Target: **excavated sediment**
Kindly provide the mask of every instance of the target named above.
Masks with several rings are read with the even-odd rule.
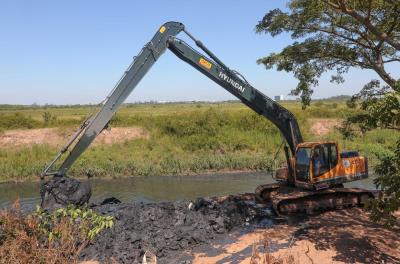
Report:
[[[109,198],[100,203],[90,205],[97,213],[114,216],[114,226],[110,229],[103,230],[86,248],[82,250],[80,256],[82,260],[97,260],[103,263],[142,263],[144,254],[155,254],[159,263],[191,263],[179,258],[187,251],[196,246],[208,243],[214,239],[225,235],[237,227],[248,226],[272,215],[271,210],[256,203],[254,194],[244,194],[242,195],[208,198],[200,198],[195,201],[183,201],[152,203],[135,202],[129,203],[121,203],[117,198]],[[42,208],[50,210],[70,204],[81,206],[88,203],[91,193],[90,185],[68,177],[55,177],[41,184]]]
[[[91,187],[89,182],[82,182],[75,179],[64,176],[60,177],[55,176],[51,179],[41,183],[40,188],[41,202],[41,206],[43,209],[51,211],[57,208],[67,206],[68,204],[72,204],[76,206],[82,206],[88,203],[91,196]]]
[[[271,211],[256,204],[253,197],[235,196],[230,196],[222,198],[202,198],[195,201],[184,201],[153,203],[147,204],[138,202],[128,203],[120,203],[112,198],[110,203],[103,203],[93,206],[94,210],[102,214],[113,215],[115,227],[103,231],[81,252],[81,260],[87,260],[95,259],[103,263],[114,261],[118,263],[142,263],[144,252],[151,252],[157,256],[158,263],[176,263],[176,257],[198,245],[204,244],[221,235],[229,232],[236,227],[246,226],[271,216]],[[177,263],[189,263],[184,260]]]

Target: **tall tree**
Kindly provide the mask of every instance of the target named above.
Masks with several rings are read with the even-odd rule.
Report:
[[[349,105],[358,106],[364,110],[362,114],[351,117],[345,122],[348,128],[355,124],[364,132],[376,128],[384,128],[393,129],[397,134],[400,129],[400,79],[396,79],[387,69],[387,64],[394,64],[400,67],[400,1],[396,0],[291,0],[288,4],[288,9],[284,11],[278,9],[270,10],[256,26],[256,32],[265,33],[275,36],[285,32],[290,34],[295,41],[278,53],[273,53],[258,60],[258,64],[263,64],[268,69],[275,67],[280,71],[292,72],[299,82],[296,88],[292,90],[292,95],[299,95],[305,107],[310,104],[313,88],[318,85],[318,81],[322,74],[328,72],[333,72],[331,81],[339,83],[344,82],[344,74],[352,68],[368,69],[376,72],[381,80],[372,80],[364,86],[358,94],[354,95]],[[371,206],[374,218],[379,219],[393,220],[392,213],[400,207],[400,188],[392,188],[400,185],[400,165],[395,158],[400,152],[400,140],[390,156],[381,157],[381,162],[376,171],[378,175],[376,183],[384,192],[384,196]],[[392,162],[393,166],[387,167],[388,162]]]

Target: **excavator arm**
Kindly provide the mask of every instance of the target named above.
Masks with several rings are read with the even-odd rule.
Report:
[[[303,141],[302,136],[296,119],[291,112],[279,104],[250,85],[244,77],[239,73],[230,69],[225,65],[199,41],[194,39],[196,44],[209,55],[211,59],[208,58],[196,51],[183,41],[176,38],[171,38],[169,42],[169,49],[182,60],[188,63],[218,84],[239,99],[246,105],[259,114],[262,115],[276,125],[286,140],[293,155],[297,145]]]
[[[134,60],[115,87],[106,99],[102,107],[99,112],[85,121],[67,144],[61,150],[50,164],[46,167],[41,176],[54,175],[60,176],[65,175],[68,170],[79,156],[87,149],[92,142],[107,126],[112,117],[139,82],[155,62],[168,47],[175,55],[195,68],[238,98],[253,110],[266,118],[276,125],[286,140],[292,155],[294,155],[297,144],[303,142],[300,130],[297,122],[292,113],[253,87],[246,81],[244,77],[237,72],[230,69],[199,41],[194,38],[190,33],[186,31],[182,23],[174,22],[167,22],[162,26],[149,43],[146,44],[139,54]],[[182,40],[175,37],[182,31],[186,33],[195,43],[198,47],[204,51],[208,56],[206,56],[195,50]],[[67,152],[67,156],[57,170],[54,168],[57,161]],[[285,152],[288,160],[288,151]],[[73,146],[69,153],[68,151],[71,146]]]

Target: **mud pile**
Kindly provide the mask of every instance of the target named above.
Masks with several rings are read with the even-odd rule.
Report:
[[[144,252],[150,252],[156,255],[159,263],[190,263],[183,261],[177,262],[176,257],[195,246],[207,243],[218,236],[226,233],[237,227],[248,225],[270,216],[270,211],[254,203],[254,197],[232,196],[221,198],[202,198],[193,202],[187,201],[167,202],[146,204],[137,202],[133,203],[122,203],[102,204],[94,206],[94,210],[100,213],[114,216],[114,227],[103,232],[81,252],[81,259],[96,259],[102,263],[112,260],[118,263],[142,263]]]

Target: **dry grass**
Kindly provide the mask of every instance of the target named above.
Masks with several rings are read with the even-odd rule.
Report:
[[[87,241],[82,233],[65,219],[62,220],[52,229],[57,231],[61,234],[59,239],[48,240],[46,236],[44,236],[39,227],[39,224],[34,216],[25,216],[21,213],[18,200],[11,209],[0,209],[0,264],[17,263],[56,263],[58,264],[77,263],[80,250],[86,245]]]
[[[36,129],[28,129],[10,130],[0,133],[0,148],[5,149],[12,147],[12,148],[19,147],[29,147],[33,145],[42,144],[59,147],[63,145],[70,137],[75,130],[71,128],[38,128]],[[98,136],[94,142],[94,146],[104,145],[121,144],[127,141],[131,141],[137,139],[148,139],[149,137],[148,132],[139,127],[113,127],[111,131],[105,130]]]

